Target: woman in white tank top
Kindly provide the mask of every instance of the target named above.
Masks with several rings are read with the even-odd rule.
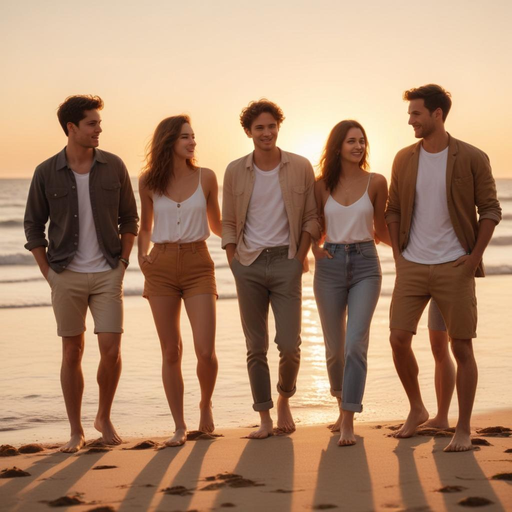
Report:
[[[209,228],[217,235],[222,236],[217,181],[213,171],[195,166],[195,138],[188,116],[181,115],[164,119],[157,127],[147,150],[146,166],[140,176],[139,189],[141,200],[141,225],[138,238],[138,252],[139,264],[145,277],[144,294],[150,304],[162,350],[162,375],[165,392],[175,424],[175,432],[164,444],[176,447],[185,443],[187,430],[183,407],[183,382],[181,368],[182,341],[180,331],[180,312],[182,299],[192,327],[194,346],[198,361],[197,370],[201,391],[199,430],[210,434],[214,429],[211,400],[217,376],[217,361],[215,353],[216,301],[217,296],[213,263],[205,242],[210,233]],[[149,254],[150,241],[154,244]]]
[[[326,360],[332,395],[337,397],[340,413],[337,422],[331,427],[333,431],[340,431],[339,446],[355,445],[353,424],[354,412],[361,412],[366,376],[370,324],[380,294],[381,284],[381,270],[374,240],[374,232],[384,243],[390,243],[384,213],[387,197],[387,180],[381,175],[368,172],[368,142],[363,128],[357,121],[342,121],[335,126],[329,136],[320,164],[320,175],[315,186],[317,203],[325,240],[323,249],[314,243],[315,267],[314,289],[326,347]]]

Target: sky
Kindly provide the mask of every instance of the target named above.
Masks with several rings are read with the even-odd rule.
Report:
[[[253,150],[239,123],[240,110],[250,101],[265,97],[279,104],[286,117],[279,134],[280,148],[307,156],[315,166],[331,127],[343,119],[355,118],[365,127],[370,145],[371,170],[389,176],[395,152],[415,141],[407,116],[407,103],[402,100],[402,91],[428,83],[438,83],[452,93],[453,105],[445,126],[452,135],[482,149],[489,155],[496,178],[512,177],[507,126],[511,114],[512,52],[512,3],[508,0],[435,0],[424,2],[367,0],[359,3],[340,0],[261,0],[253,3],[242,0],[153,1],[111,0],[76,2],[57,0],[0,0],[0,95],[4,98],[0,120],[0,177],[30,177],[36,165],[58,152],[67,142],[55,115],[59,104],[70,94],[98,94],[105,100],[100,147],[122,157],[132,176],[137,176],[143,165],[144,149],[160,119],[182,113],[190,114],[196,136],[198,164],[214,169],[221,181],[227,163]]]

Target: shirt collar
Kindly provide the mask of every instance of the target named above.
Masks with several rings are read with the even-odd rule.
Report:
[[[68,168],[67,160],[66,155],[66,146],[57,154],[57,162],[56,166],[57,170],[66,169]],[[91,165],[91,169],[95,164],[97,162],[104,164],[106,163],[105,157],[101,151],[97,148],[93,148],[94,153],[92,167]]]
[[[254,151],[249,154],[248,154],[246,159],[245,166],[247,170],[251,170],[253,169],[254,161]],[[290,162],[289,158],[288,153],[284,151],[279,148],[280,149],[281,157],[281,161],[280,163],[281,167],[286,164]]]

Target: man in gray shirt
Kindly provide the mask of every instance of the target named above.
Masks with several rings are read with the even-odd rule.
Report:
[[[102,128],[99,110],[103,109],[103,101],[98,96],[71,96],[58,109],[59,121],[68,139],[66,148],[38,166],[33,177],[27,202],[24,224],[27,241],[26,248],[31,251],[44,277],[50,285],[54,312],[57,322],[58,335],[62,337],[63,353],[61,372],[61,383],[72,437],[60,450],[66,452],[76,452],[86,443],[81,422],[81,407],[84,384],[81,363],[84,346],[85,319],[88,307],[93,317],[101,355],[97,378],[99,386],[99,407],[94,425],[106,444],[119,444],[121,440],[110,420],[110,412],[121,371],[120,345],[123,328],[122,282],[138,227],[137,209],[128,173],[124,164],[117,156],[97,149]],[[48,240],[45,227],[49,218]]]

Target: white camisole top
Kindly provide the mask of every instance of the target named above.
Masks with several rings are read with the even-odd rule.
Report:
[[[373,226],[374,212],[374,208],[369,196],[368,191],[372,175],[370,174],[365,192],[357,201],[348,206],[344,206],[337,202],[330,194],[324,207],[324,214],[326,225],[326,242],[337,244],[347,244],[374,240],[374,230]]]
[[[207,217],[207,204],[201,184],[201,169],[199,169],[199,183],[194,193],[190,197],[179,203],[176,202],[164,195],[153,193],[153,200],[154,224],[151,239],[152,243],[186,243],[202,241],[206,240],[210,235]]]

